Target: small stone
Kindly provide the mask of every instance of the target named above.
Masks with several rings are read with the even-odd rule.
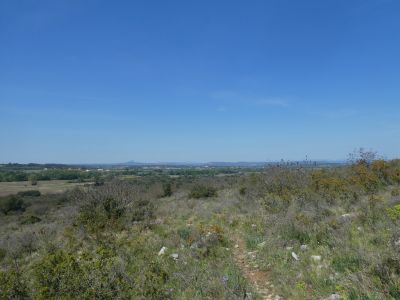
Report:
[[[341,300],[342,299],[340,295],[335,293],[336,294],[331,294],[328,299],[329,300]]]
[[[351,221],[357,217],[358,216],[354,213],[347,213],[340,216],[340,221],[345,222],[347,222]]]
[[[173,291],[173,288],[169,288],[165,293],[166,295],[170,295]]]
[[[173,253],[172,255],[171,253],[171,257],[175,260],[176,260],[180,257],[179,256],[177,253]]]
[[[317,255],[312,255],[311,258],[313,261],[318,262],[316,261],[321,261],[321,256]]]
[[[300,248],[302,251],[306,251],[308,248],[308,246],[304,244],[300,246]]]
[[[290,246],[289,246],[285,248],[287,249],[285,250],[292,250],[294,248]]]
[[[227,283],[229,279],[228,276],[224,275],[222,278],[222,282],[225,283]]]
[[[237,244],[233,247],[238,248],[240,246]]]
[[[299,259],[298,255],[294,252],[292,252],[291,255],[297,262]]]
[[[164,255],[166,250],[167,250],[167,247],[163,246],[158,253],[159,256]]]
[[[254,228],[258,225],[255,224],[251,224],[251,227]]]

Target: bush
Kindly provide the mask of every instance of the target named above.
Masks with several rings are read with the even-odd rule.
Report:
[[[163,184],[163,195],[164,197],[168,197],[172,195],[172,186],[170,182],[168,182]]]
[[[193,186],[188,197],[197,199],[201,198],[216,197],[217,195],[217,191],[214,187],[203,185],[197,185]]]
[[[139,298],[146,299],[168,299],[166,293],[166,285],[169,279],[169,276],[167,270],[165,270],[163,265],[156,260],[152,260],[154,261],[150,261],[147,267],[143,272],[143,282],[139,282],[140,289],[137,289],[137,293],[142,297]]]
[[[391,208],[387,208],[386,211],[389,217],[393,220],[398,220],[400,217],[400,204],[398,204]]]
[[[124,227],[126,221],[147,221],[153,217],[153,207],[149,199],[146,199],[145,195],[139,195],[135,186],[126,182],[118,181],[114,181],[98,187],[94,187],[90,189],[82,190],[77,190],[73,196],[80,205],[80,210],[77,221],[94,232],[99,228],[112,227],[115,229],[115,226]]]
[[[4,259],[7,253],[5,249],[0,248],[0,262]]]
[[[21,224],[26,225],[33,224],[41,221],[41,218],[38,217],[33,215],[28,215],[30,216],[26,216],[21,222]]]
[[[23,197],[37,197],[41,196],[41,192],[37,190],[27,190],[29,191],[24,191],[18,192],[18,194],[16,195]]]
[[[23,200],[19,197],[14,195],[6,197],[0,199],[0,209],[3,213],[7,215],[9,213],[13,211],[24,211],[25,209],[25,204]]]
[[[96,248],[94,253],[84,251],[82,254],[70,253],[63,250],[56,250],[42,258],[34,267],[34,285],[37,292],[35,299],[129,299],[127,293],[131,288],[124,272],[124,267],[119,264],[114,252],[107,248],[101,246]]]
[[[115,199],[111,198],[105,198],[105,199],[94,205],[91,203],[83,205],[80,209],[80,212],[78,216],[78,222],[93,230],[106,227],[108,225],[116,225],[120,218],[123,216],[125,209],[124,207],[119,207]]]
[[[243,196],[246,194],[247,188],[244,186],[243,186],[239,188],[239,194]]]
[[[0,271],[0,299],[29,299],[28,294],[28,289],[26,283],[22,279],[21,273],[15,270],[9,270],[5,271]]]
[[[135,205],[132,211],[132,221],[137,222],[139,222],[149,220],[153,218],[154,217],[153,210],[154,212],[154,207],[150,201],[148,200],[140,200],[135,202]]]

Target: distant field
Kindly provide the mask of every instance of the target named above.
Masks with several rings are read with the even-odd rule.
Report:
[[[83,185],[85,183],[69,183],[68,180],[52,180],[50,181],[38,181],[37,185],[33,186],[28,181],[14,182],[0,182],[0,196],[4,196],[17,193],[22,191],[33,190],[39,190],[42,194],[61,193],[67,190],[79,185]]]

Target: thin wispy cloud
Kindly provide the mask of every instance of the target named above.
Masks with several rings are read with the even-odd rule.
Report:
[[[288,100],[284,98],[276,97],[269,97],[261,96],[247,95],[239,93],[232,91],[215,91],[210,94],[210,97],[220,101],[227,105],[242,105],[262,107],[275,107],[286,108],[290,106]]]
[[[354,117],[358,115],[360,115],[360,111],[354,109],[346,108],[343,108],[339,109],[324,110],[316,111],[311,111],[310,114],[313,115],[328,119],[345,119]]]
[[[288,107],[289,105],[287,101],[283,99],[279,98],[269,98],[265,99],[262,99],[255,101],[255,104],[261,106],[273,106],[284,107]]]

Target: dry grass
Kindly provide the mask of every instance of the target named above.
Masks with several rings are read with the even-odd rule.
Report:
[[[43,194],[48,194],[61,193],[66,191],[74,187],[85,184],[83,183],[71,183],[67,180],[53,180],[51,181],[38,181],[37,185],[31,185],[30,181],[12,182],[0,182],[0,197],[19,193],[17,192],[32,190],[39,190]]]

